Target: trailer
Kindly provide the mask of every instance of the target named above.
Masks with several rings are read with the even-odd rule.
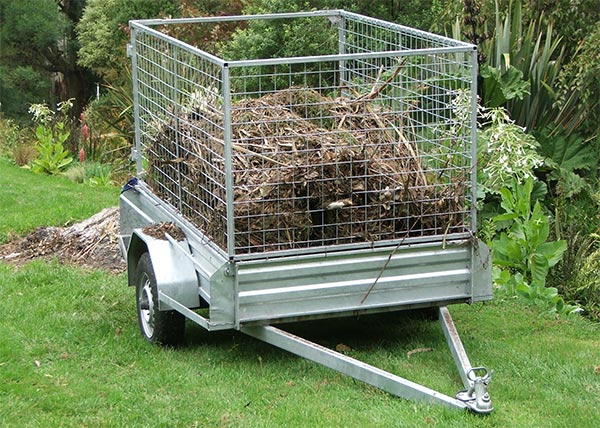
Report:
[[[135,288],[139,326],[143,337],[154,344],[175,345],[182,340],[187,319],[210,331],[234,329],[404,398],[437,403],[485,414],[493,410],[487,387],[493,374],[484,367],[472,367],[447,307],[452,304],[480,302],[492,299],[490,255],[487,247],[476,238],[476,113],[477,49],[471,44],[340,10],[276,14],[131,21],[128,51],[132,64],[136,140],[132,155],[138,174],[123,189],[120,199],[120,248],[127,262],[128,284]],[[299,337],[283,329],[286,323],[408,310],[435,310],[465,389],[451,397]],[[309,34],[313,42],[288,55],[284,48],[258,57],[237,57],[247,37],[253,31],[262,31],[284,44],[289,37]],[[229,44],[206,41],[206,35],[219,35],[222,27],[234,34]]]

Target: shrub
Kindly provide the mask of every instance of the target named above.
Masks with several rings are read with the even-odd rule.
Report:
[[[7,158],[11,157],[14,150],[19,144],[21,139],[21,130],[17,124],[13,120],[9,119],[5,119],[0,115],[0,157]]]
[[[560,90],[558,100],[560,110],[559,123],[569,131],[576,130],[599,139],[600,129],[600,21],[584,41],[574,58],[562,71],[560,75]]]
[[[38,155],[38,151],[35,146],[35,145],[29,142],[23,142],[15,147],[12,153],[12,158],[17,165],[21,166],[25,166],[29,165],[36,159]]]
[[[31,139],[31,132],[29,128],[23,128],[17,124],[14,120],[4,118],[0,114],[0,158],[10,159],[20,166],[28,165],[37,157],[38,153]]]
[[[31,169],[34,171],[49,174],[57,174],[73,161],[68,150],[64,146],[71,133],[67,126],[67,114],[72,105],[72,100],[68,100],[57,104],[57,114],[53,111],[45,104],[32,104],[29,110],[38,126],[35,130],[36,144],[36,148],[38,152],[38,157],[31,162]]]
[[[514,180],[521,184],[527,179],[534,177],[534,169],[543,164],[543,158],[537,153],[538,143],[532,135],[525,133],[524,129],[513,122],[503,108],[484,110],[479,117],[485,122],[478,134],[478,180],[484,191],[497,194],[504,187],[512,187]]]
[[[597,249],[579,262],[579,265],[575,276],[568,286],[564,291],[566,298],[579,303],[584,310],[584,314],[590,318],[600,322],[600,249]]]
[[[555,287],[548,287],[546,281],[550,268],[557,264],[562,258],[567,246],[565,240],[549,241],[550,233],[550,222],[539,201],[532,201],[533,179],[529,178],[523,184],[515,183],[510,190],[506,188],[501,189],[501,206],[504,212],[492,219],[497,231],[491,242],[494,283],[503,291],[511,295],[518,295],[532,303],[542,305],[550,312],[569,313],[576,311],[577,306],[567,305]]]

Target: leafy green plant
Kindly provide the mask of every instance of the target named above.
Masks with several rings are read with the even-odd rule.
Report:
[[[97,187],[108,187],[112,185],[112,181],[111,179],[112,173],[112,169],[110,165],[98,163],[99,162],[87,162],[84,164],[85,176],[85,183],[92,186]]]
[[[548,181],[555,182],[556,195],[569,198],[579,193],[589,185],[585,178],[594,172],[600,159],[600,154],[596,145],[589,141],[585,141],[583,137],[574,133],[567,135],[558,131],[545,131],[535,134],[540,143],[539,151],[545,158],[544,162],[547,172]]]
[[[483,64],[480,70],[480,75],[483,81],[483,98],[487,107],[499,107],[507,103],[506,102],[515,98],[523,100],[525,96],[529,94],[530,83],[523,79],[523,72],[517,69],[513,66],[509,66],[507,69],[491,67],[487,64]]]
[[[551,267],[560,261],[567,247],[566,241],[548,241],[550,230],[550,222],[539,201],[535,201],[532,208],[533,179],[529,178],[523,184],[515,183],[511,191],[507,188],[501,189],[501,206],[504,212],[492,219],[499,232],[491,241],[493,269],[493,277],[496,284],[510,294],[517,294],[534,303],[541,303],[551,311],[561,313],[571,313],[577,308],[566,304],[555,287],[546,287],[546,278]]]
[[[57,174],[73,161],[69,151],[64,146],[70,135],[70,131],[67,126],[66,114],[72,106],[72,100],[62,102],[58,103],[57,108],[59,115],[55,117],[56,113],[49,109],[47,105],[43,104],[32,104],[29,110],[33,115],[35,121],[39,123],[35,131],[36,145],[39,155],[31,164],[31,169],[35,172],[50,174]]]
[[[600,270],[600,250],[596,249],[578,262],[578,268],[568,287],[565,288],[566,295],[574,301],[577,301],[583,309],[586,316],[600,322],[600,277],[598,273]]]
[[[523,128],[513,122],[505,109],[500,107],[492,109],[484,110],[479,113],[483,124],[478,134],[478,181],[482,187],[483,191],[496,194],[503,188],[511,187],[515,181],[521,183],[530,178],[534,178],[534,169],[543,164],[543,159],[537,152],[539,144],[533,136],[525,132]]]
[[[64,148],[64,144],[71,133],[63,128],[60,123],[54,130],[41,125],[38,126],[35,132],[37,140],[37,149],[39,153],[39,157],[32,162],[32,171],[50,174],[57,174],[74,160],[70,155],[69,151]]]
[[[580,46],[573,59],[560,73],[560,89],[558,95],[558,104],[560,111],[558,121],[568,132],[575,131],[580,132],[584,131],[589,136],[600,136],[600,22],[593,29]]]

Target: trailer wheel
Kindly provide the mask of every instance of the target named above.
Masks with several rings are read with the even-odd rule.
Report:
[[[169,346],[175,346],[181,343],[183,340],[185,329],[185,317],[177,311],[160,311],[158,308],[158,294],[157,285],[154,272],[149,254],[146,251],[140,258],[138,263],[136,275],[136,294],[138,322],[143,337],[149,342]]]

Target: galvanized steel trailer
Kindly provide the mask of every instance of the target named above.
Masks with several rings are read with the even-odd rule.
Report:
[[[475,238],[476,47],[455,40],[339,10],[300,13],[134,21],[130,22],[136,140],[133,157],[137,164],[137,178],[129,181],[121,195],[120,249],[127,261],[129,284],[135,286],[139,323],[143,337],[152,342],[171,344],[182,338],[186,318],[208,330],[235,329],[399,396],[488,413],[493,409],[487,388],[492,372],[471,365],[446,305],[484,301],[492,298],[489,249]],[[293,335],[273,325],[289,322],[421,308],[435,308],[465,389],[452,398]],[[293,57],[222,59],[214,46],[203,50],[183,40],[191,27],[243,24],[241,29],[260,21],[281,30],[319,28],[325,38],[324,51]],[[151,231],[160,228],[162,237]]]

